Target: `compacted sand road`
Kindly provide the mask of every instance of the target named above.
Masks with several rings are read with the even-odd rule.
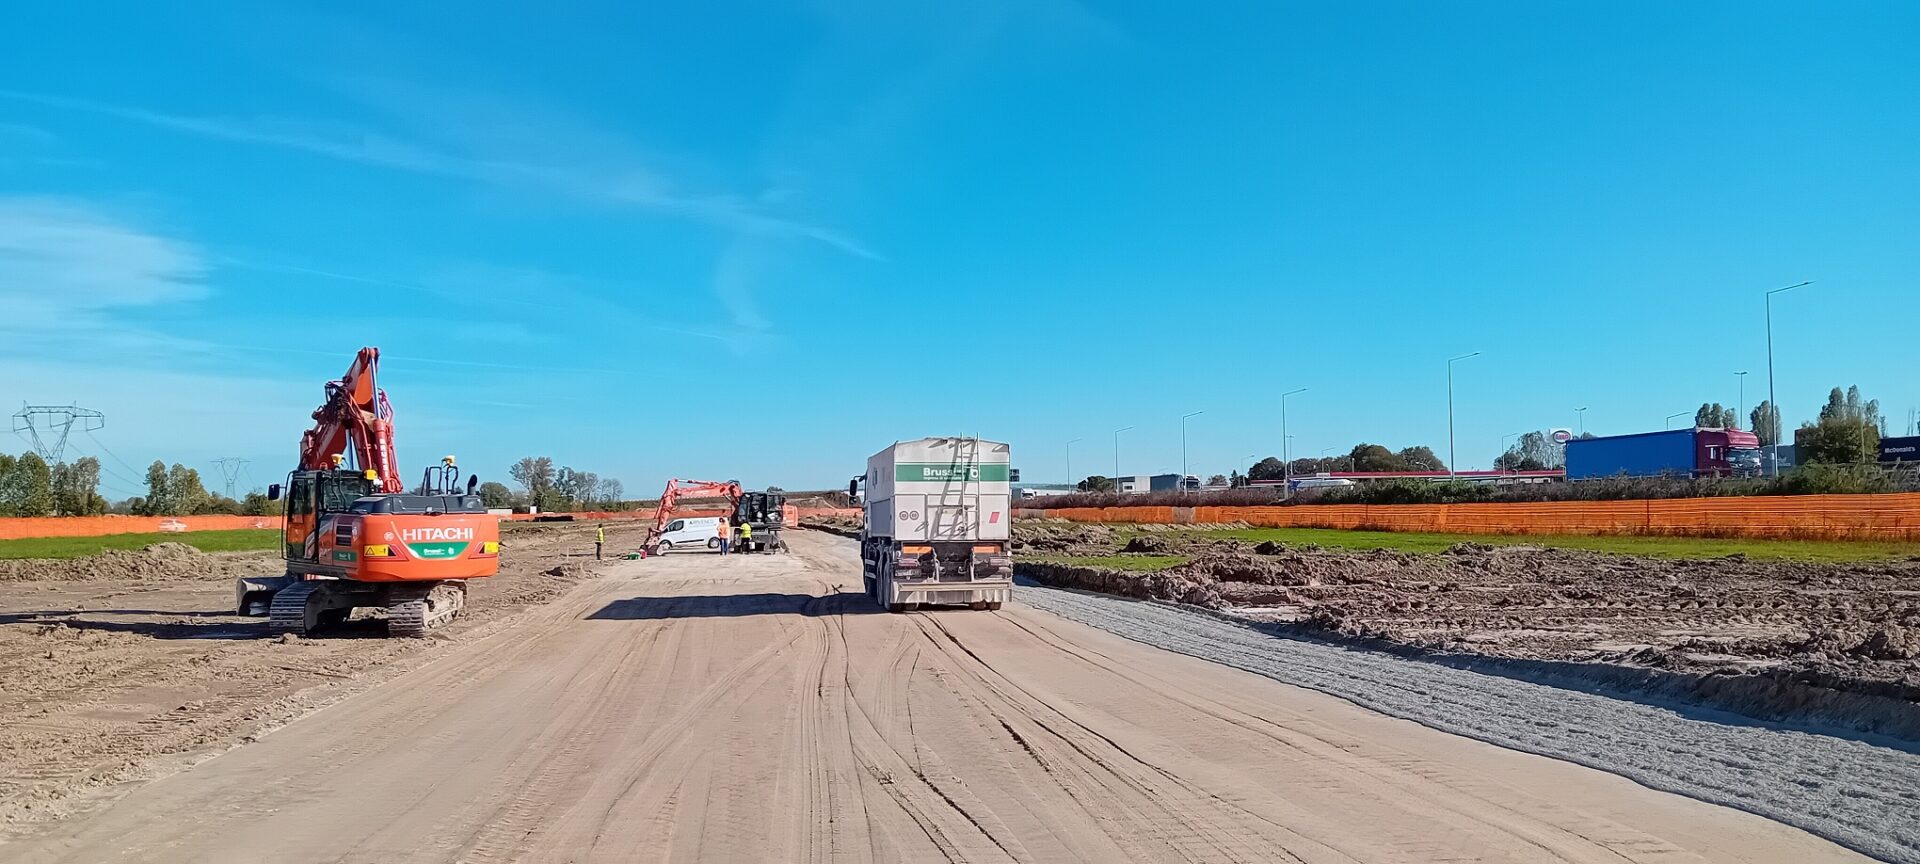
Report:
[[[1822,839],[1755,816],[1644,788],[1609,774],[1506,750],[1369,712],[1338,699],[1140,644],[1015,604],[1000,612],[880,613],[860,595],[851,543],[797,533],[792,556],[727,556],[692,553],[624,563],[501,631],[451,648],[433,662],[220,757],[135,790],[109,807],[49,826],[0,848],[7,862],[976,861],[1621,862],[1865,860]]]

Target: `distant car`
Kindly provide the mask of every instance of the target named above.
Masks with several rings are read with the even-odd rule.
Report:
[[[1349,487],[1357,485],[1353,480],[1345,478],[1323,477],[1310,477],[1293,480],[1294,489],[1328,488]]]

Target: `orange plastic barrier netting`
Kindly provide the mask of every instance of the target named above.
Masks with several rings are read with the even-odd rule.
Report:
[[[1878,495],[1835,495],[1600,501],[1411,505],[1324,505],[1180,508],[1162,507],[1065,508],[1021,511],[1021,516],[1062,518],[1080,521],[1172,524],[1241,522],[1264,527],[1306,527],[1479,534],[1637,534],[1830,539],[1920,540],[1920,492]]]
[[[223,516],[146,517],[133,516],[95,516],[91,517],[0,518],[0,539],[87,536],[102,536],[111,534],[278,528],[282,522],[279,517]]]

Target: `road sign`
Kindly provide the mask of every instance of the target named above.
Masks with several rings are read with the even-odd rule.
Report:
[[[1573,434],[1571,429],[1563,428],[1550,429],[1550,439],[1557,444],[1564,444],[1573,439]]]

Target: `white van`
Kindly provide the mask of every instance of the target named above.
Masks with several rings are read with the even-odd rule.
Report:
[[[718,550],[720,543],[720,526],[723,520],[720,516],[673,519],[664,529],[658,541],[658,553],[663,554],[674,548],[705,548]]]

